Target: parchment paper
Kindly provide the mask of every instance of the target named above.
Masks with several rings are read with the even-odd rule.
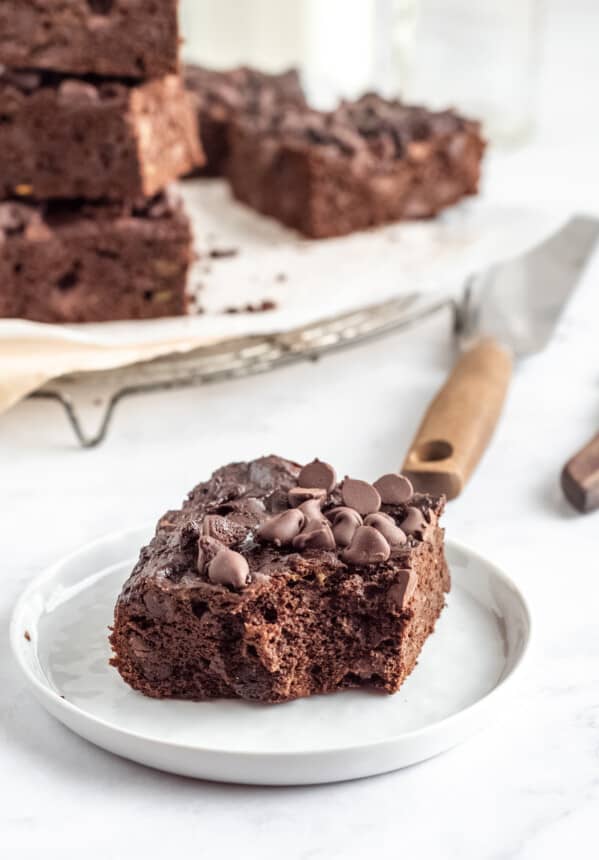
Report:
[[[233,201],[225,182],[197,180],[180,185],[195,228],[198,259],[190,274],[190,288],[201,311],[188,317],[151,321],[69,325],[47,325],[18,320],[0,320],[0,413],[52,378],[71,372],[108,369],[198,347],[236,336],[279,332],[409,292],[433,293],[445,289],[459,289],[468,274],[529,247],[559,225],[561,218],[553,212],[488,204],[481,198],[463,203],[433,221],[396,224],[338,239],[314,241],[305,239]],[[250,305],[254,312],[242,310]]]

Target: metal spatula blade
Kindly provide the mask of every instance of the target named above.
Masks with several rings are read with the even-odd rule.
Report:
[[[420,491],[446,494],[449,499],[459,495],[489,443],[500,415],[511,377],[513,359],[539,351],[546,345],[592,251],[599,237],[599,220],[577,216],[536,248],[514,260],[495,266],[471,280],[459,337],[463,351],[446,382],[429,407],[404,463],[403,469]]]
[[[562,312],[577,284],[581,273],[599,237],[599,219],[577,216],[568,221],[560,230],[530,251],[514,259],[498,265],[470,279],[468,286],[468,298],[464,306],[463,328],[459,336],[463,346],[471,345],[474,340],[482,336],[492,337],[519,357],[537,352],[543,349],[551,338]]]

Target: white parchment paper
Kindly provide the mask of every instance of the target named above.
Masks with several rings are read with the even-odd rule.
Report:
[[[487,204],[483,197],[464,202],[433,221],[396,224],[338,239],[309,241],[233,201],[225,182],[218,180],[182,183],[181,189],[194,224],[198,257],[190,276],[191,289],[202,312],[187,317],[147,321],[70,325],[48,325],[19,320],[0,320],[0,412],[51,378],[70,372],[110,368],[208,344],[234,336],[279,332],[409,292],[431,293],[452,288],[457,291],[469,273],[528,248],[559,225],[561,218],[553,212]],[[274,303],[273,309],[260,312],[226,312],[260,305]]]

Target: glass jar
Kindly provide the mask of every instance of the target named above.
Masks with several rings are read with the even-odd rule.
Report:
[[[433,108],[452,106],[473,117],[482,120],[487,136],[502,143],[517,143],[528,135],[533,125],[536,93],[536,82],[543,21],[543,0],[419,0],[415,16],[411,17],[409,39],[405,35],[405,28],[396,30],[394,37],[395,74],[398,88],[406,100],[423,103]],[[402,0],[397,0],[396,20],[400,20]]]

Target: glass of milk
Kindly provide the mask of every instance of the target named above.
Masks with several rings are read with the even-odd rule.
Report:
[[[320,108],[332,107],[340,97],[355,97],[370,89],[436,108],[452,106],[484,122],[486,133],[499,140],[517,141],[531,129],[543,0],[182,0],[182,26],[185,39],[184,58],[221,69],[246,63],[273,73],[294,66],[300,69],[310,102]]]
[[[387,0],[200,0],[182,0],[182,25],[185,41],[183,52],[184,59],[219,68],[226,68],[241,64],[253,65],[266,71],[280,71],[291,66],[299,67],[311,102],[316,106],[325,108],[331,106],[341,97],[355,97],[370,89],[388,91],[393,84],[393,8],[398,3]],[[399,0],[399,5],[414,4],[414,0]]]

